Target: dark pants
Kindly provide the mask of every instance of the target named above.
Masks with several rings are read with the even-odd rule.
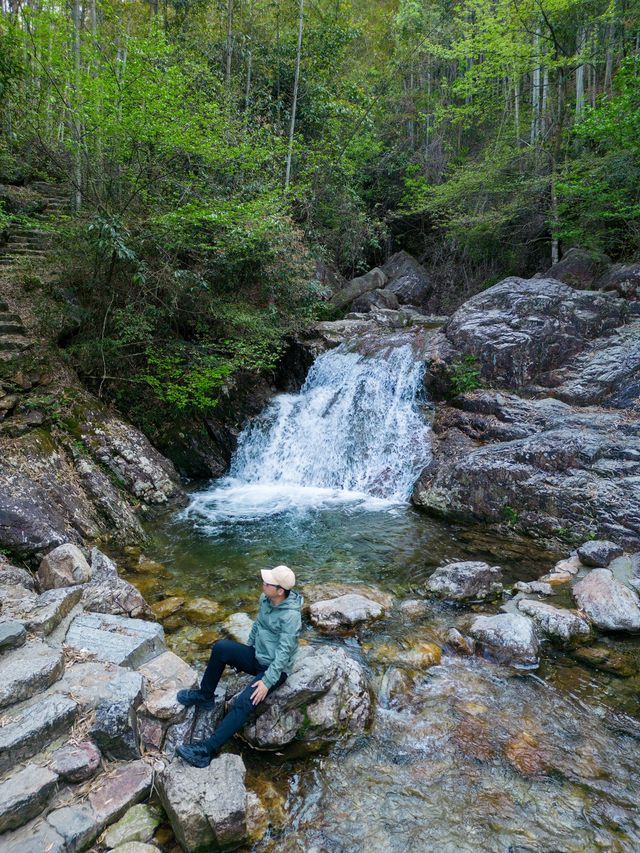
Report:
[[[267,668],[256,659],[254,647],[224,639],[213,644],[211,655],[201,682],[200,688],[203,693],[213,696],[225,666],[229,665],[239,670],[257,676],[234,700],[233,704],[211,737],[201,742],[211,754],[218,752],[224,743],[243,727],[251,714],[256,708],[250,699],[254,689],[252,685],[263,676]],[[284,671],[277,682],[269,689],[269,693],[283,684],[287,677]]]

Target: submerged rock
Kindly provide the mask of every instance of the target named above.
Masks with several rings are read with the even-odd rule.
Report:
[[[613,559],[623,555],[623,549],[615,543],[605,540],[587,541],[577,549],[577,555],[581,563],[586,566],[593,567],[607,567]]]
[[[526,582],[519,581],[514,585],[514,589],[520,592],[528,594],[549,595],[553,595],[553,588],[551,584],[547,582],[538,581]]]
[[[520,611],[533,619],[537,627],[545,636],[562,643],[567,643],[578,640],[584,640],[588,638],[591,632],[588,622],[581,618],[577,612],[555,607],[543,602],[527,599],[518,600],[517,606]]]
[[[368,684],[362,666],[339,647],[321,646],[317,647],[303,647],[299,650],[292,672],[285,683],[265,699],[258,708],[257,717],[243,729],[242,735],[252,746],[262,749],[279,749],[293,742],[311,751],[346,734],[357,734],[363,732],[371,716],[371,701]]]
[[[536,668],[539,662],[538,653],[539,646],[532,620],[516,614],[501,614],[494,616],[480,616],[475,619],[470,628],[470,633],[480,646],[499,662],[513,665],[517,667]]]
[[[584,578],[573,587],[573,595],[578,605],[596,627],[606,631],[619,631],[640,632],[640,600],[635,592],[614,578],[611,570],[604,569],[594,569]]]
[[[448,564],[437,568],[426,584],[427,591],[441,598],[457,601],[467,601],[484,600],[498,597],[502,594],[501,573],[501,568],[497,566],[490,566],[486,563],[477,561],[469,561]]]
[[[193,768],[180,760],[175,760],[159,775],[158,788],[162,803],[168,815],[177,840],[184,850],[199,853],[209,850],[235,849],[247,839],[247,793],[244,782],[246,769],[240,756],[227,753],[215,758],[206,769]]]
[[[310,617],[313,624],[318,628],[325,631],[340,630],[348,630],[362,623],[369,622],[381,618],[384,614],[384,609],[380,604],[360,595],[352,594],[347,594],[334,599],[318,602],[311,605],[310,610]]]

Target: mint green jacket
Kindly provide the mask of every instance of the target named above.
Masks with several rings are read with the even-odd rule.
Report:
[[[277,606],[272,605],[263,592],[260,597],[258,615],[253,625],[247,643],[254,647],[257,661],[267,668],[261,680],[270,689],[278,680],[282,672],[290,673],[296,655],[301,627],[301,612],[303,597],[293,589],[287,598]]]

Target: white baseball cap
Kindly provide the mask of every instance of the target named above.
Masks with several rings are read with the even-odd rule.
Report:
[[[270,570],[261,570],[261,575],[264,582],[281,587],[286,590],[292,589],[295,584],[295,574],[290,568],[285,565],[280,565]]]

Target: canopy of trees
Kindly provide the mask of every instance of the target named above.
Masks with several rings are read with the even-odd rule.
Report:
[[[4,0],[0,25],[0,180],[17,183],[34,178],[63,182],[70,188],[75,215],[60,225],[65,285],[73,288],[85,314],[71,350],[84,374],[133,410],[151,389],[159,418],[169,409],[201,411],[214,406],[230,375],[238,370],[273,367],[287,334],[321,310],[322,286],[314,273],[319,260],[347,277],[365,270],[397,248],[406,248],[434,269],[444,269],[451,288],[470,277],[479,288],[509,273],[528,274],[545,268],[572,244],[615,259],[634,258],[640,245],[640,0],[235,0],[70,0]],[[11,218],[0,210],[0,228]],[[131,393],[137,381],[145,395]]]

